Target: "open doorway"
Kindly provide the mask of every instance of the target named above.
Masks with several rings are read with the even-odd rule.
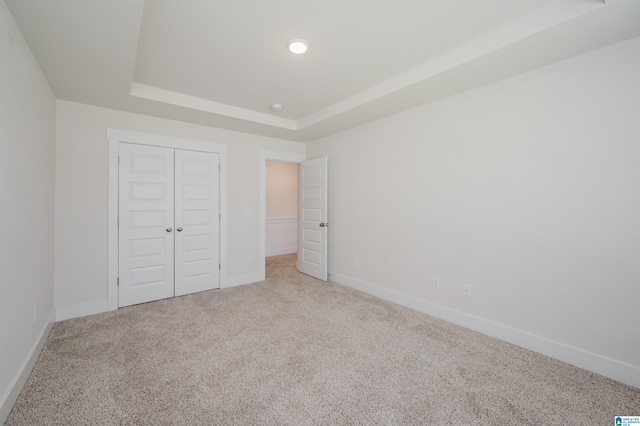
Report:
[[[261,199],[260,206],[260,237],[261,241],[260,246],[260,259],[259,257],[261,279],[264,280],[266,275],[267,238],[266,239],[267,229],[267,163],[272,161],[286,163],[291,163],[296,166],[296,175],[297,173],[297,165],[306,159],[305,154],[297,154],[275,151],[262,150],[260,153],[260,175],[261,179],[260,192]],[[277,222],[277,217],[270,216],[270,224]],[[295,217],[297,223],[297,210],[290,216],[285,217],[290,218]],[[270,254],[276,253],[270,245]],[[295,243],[289,247],[297,247],[297,238]],[[294,233],[297,237],[297,226]],[[296,206],[297,204],[297,189],[296,190]],[[280,214],[271,212],[270,215]],[[290,226],[296,226],[295,222]],[[295,184],[297,188],[297,177]]]
[[[271,160],[266,160],[266,204],[265,227],[265,257],[297,253],[297,204],[298,164]]]

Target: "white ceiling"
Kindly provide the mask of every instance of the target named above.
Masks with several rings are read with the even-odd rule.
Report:
[[[57,97],[66,100],[297,141],[308,141],[428,102],[604,46],[640,35],[640,0],[408,0],[5,0]],[[297,37],[309,41],[308,53],[297,56],[287,51],[287,42]],[[270,110],[271,103],[280,103],[285,107],[277,114]]]

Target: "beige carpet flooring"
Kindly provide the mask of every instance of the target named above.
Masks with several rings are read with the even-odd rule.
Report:
[[[5,425],[309,425],[372,424],[395,425],[613,425],[615,415],[640,415],[640,390],[345,287],[316,280],[295,272],[295,256],[281,256],[268,259],[266,282],[196,294],[120,309],[113,312],[56,323],[25,387]]]

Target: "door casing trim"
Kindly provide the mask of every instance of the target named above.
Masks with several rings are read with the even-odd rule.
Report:
[[[127,143],[215,153],[220,154],[220,212],[221,216],[220,225],[220,287],[223,288],[226,284],[227,242],[227,210],[226,195],[227,152],[228,148],[226,144],[202,141],[158,135],[108,128],[107,132],[108,148],[108,264],[107,277],[108,299],[108,310],[112,311],[118,309],[118,290],[117,286],[118,272],[118,178],[119,174],[118,159],[119,143]]]

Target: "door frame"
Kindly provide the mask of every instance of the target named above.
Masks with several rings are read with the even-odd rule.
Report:
[[[261,150],[260,153],[260,243],[258,260],[260,263],[260,281],[266,280],[266,269],[265,265],[266,257],[266,160],[299,164],[307,159],[305,154],[297,154],[277,151]]]
[[[108,150],[108,264],[107,277],[108,299],[108,310],[112,311],[118,309],[118,263],[119,259],[118,246],[118,182],[119,176],[118,153],[120,143],[127,143],[214,153],[219,154],[220,158],[220,258],[220,287],[222,288],[226,282],[227,238],[227,208],[226,199],[227,145],[218,143],[202,141],[107,128]]]

